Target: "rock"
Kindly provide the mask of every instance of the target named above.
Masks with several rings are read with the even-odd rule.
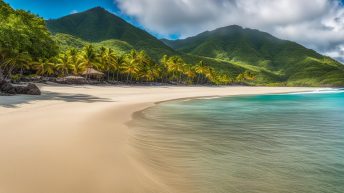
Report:
[[[1,86],[0,88],[1,92],[9,94],[16,94],[16,92],[15,87],[11,84],[5,81],[3,81],[1,82]]]
[[[26,86],[14,86],[10,83],[5,81],[0,81],[0,91],[5,94],[12,94],[10,95],[19,94],[36,95],[41,95],[41,92],[39,88],[34,84],[30,83]]]
[[[69,76],[65,77],[56,79],[56,82],[60,84],[73,84],[78,85],[87,84],[88,82],[84,77],[76,76]]]
[[[26,94],[28,91],[29,90],[27,86],[15,86],[15,90],[16,94]]]
[[[41,95],[41,91],[40,90],[35,84],[29,83],[27,87],[28,89],[27,93],[25,94],[32,95]]]

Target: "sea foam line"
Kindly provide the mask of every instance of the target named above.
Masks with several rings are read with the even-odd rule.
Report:
[[[303,92],[287,93],[291,95],[307,94],[323,94],[338,93],[343,93],[344,91],[344,89],[342,88],[331,88],[327,89],[318,89],[313,91]]]

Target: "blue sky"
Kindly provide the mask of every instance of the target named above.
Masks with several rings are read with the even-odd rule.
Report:
[[[138,22],[137,22],[135,18],[128,15],[122,12],[118,7],[116,1],[112,0],[4,0],[5,2],[10,4],[13,8],[18,9],[23,9],[29,11],[38,15],[46,19],[54,19],[68,15],[72,13],[84,11],[98,6],[102,7],[126,20],[128,22],[140,28],[144,29],[153,35],[159,38],[163,38],[166,37],[170,39],[176,39],[180,36],[175,33],[170,34],[166,35],[162,35],[157,32],[152,31],[146,28]]]
[[[207,30],[213,30],[217,28],[235,24],[267,32],[279,38],[295,41],[307,47],[344,62],[344,11],[343,0],[3,0],[15,8],[28,10],[47,19],[62,17],[73,12],[81,12],[97,6],[101,6],[126,20],[130,23],[147,31],[159,38],[167,38],[174,39],[192,36]]]
[[[47,19],[56,18],[67,15],[74,11],[83,11],[96,6],[101,6],[114,12],[119,13],[117,6],[116,7],[112,0],[4,0],[8,3],[13,7],[17,9],[23,9],[28,10],[41,16]]]

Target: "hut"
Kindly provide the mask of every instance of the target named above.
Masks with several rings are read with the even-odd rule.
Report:
[[[86,79],[90,78],[91,79],[101,80],[104,76],[104,73],[103,73],[92,68],[87,68],[82,74],[82,76],[86,77]]]

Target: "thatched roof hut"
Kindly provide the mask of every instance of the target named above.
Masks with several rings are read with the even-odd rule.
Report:
[[[104,75],[105,74],[92,68],[88,68],[81,74],[86,77],[99,79],[103,77]]]

